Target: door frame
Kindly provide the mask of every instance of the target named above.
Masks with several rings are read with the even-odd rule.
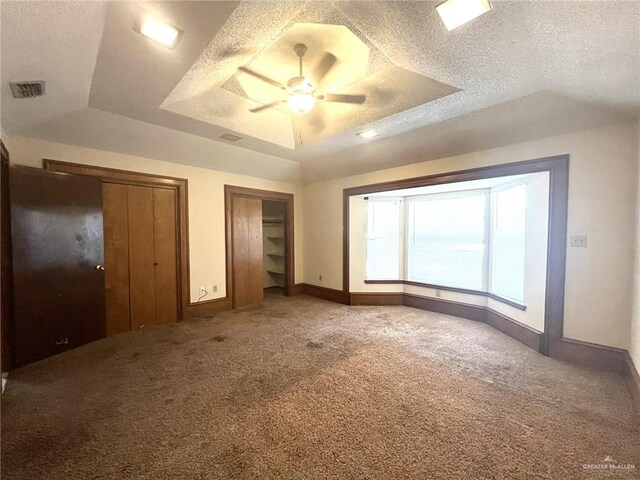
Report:
[[[47,159],[43,159],[43,168],[49,171],[100,178],[103,182],[171,189],[175,190],[177,203],[176,215],[177,279],[178,307],[177,318],[180,322],[184,317],[184,313],[190,302],[189,295],[190,287],[188,239],[188,179],[177,178],[110,168]]]
[[[295,271],[294,242],[294,194],[228,185],[224,185],[225,200],[226,268],[226,284],[227,296],[230,296],[232,308],[235,308],[235,287],[233,283],[233,215],[232,202],[235,197],[242,197],[263,200],[282,202],[286,204],[285,227],[285,273],[286,279],[284,293],[286,297],[294,295]]]
[[[9,181],[10,154],[4,143],[0,138],[0,159],[2,172],[0,176],[0,198],[1,208],[0,219],[2,235],[2,255],[0,262],[1,291],[0,296],[0,346],[1,352],[0,369],[3,373],[9,371],[13,368],[15,343],[15,327],[13,313],[13,282],[12,259],[11,223],[10,212]]]

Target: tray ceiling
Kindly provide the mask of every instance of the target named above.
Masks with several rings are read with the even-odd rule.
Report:
[[[396,65],[359,30],[352,26],[348,18],[330,5],[311,3],[275,13],[271,2],[240,4],[199,58],[164,101],[161,108],[193,119],[223,127],[291,149],[297,149],[348,130],[358,129],[370,123],[457,92],[457,88]],[[368,98],[363,105],[318,102],[311,112],[301,115],[292,113],[286,105],[252,114],[249,109],[286,98],[280,89],[237,70],[242,65],[286,85],[289,79],[298,75],[298,60],[292,47],[298,43],[305,43],[309,49],[303,60],[304,71],[318,90],[327,93],[364,94]]]
[[[492,11],[452,32],[446,31],[435,10],[438,1],[351,1],[307,2],[167,1],[157,2],[15,1],[1,3],[1,126],[8,133],[274,179],[292,178],[301,173],[308,182],[469,152],[637,119],[640,103],[640,1],[596,2],[550,2],[528,1],[494,2]],[[303,36],[310,47],[305,68],[310,74],[327,51],[341,58],[328,78],[340,90],[368,94],[370,102],[362,106],[319,104],[302,123],[292,122],[285,109],[254,115],[246,111],[274,94],[236,73],[239,65],[247,65],[284,80],[296,70],[295,57],[287,54],[294,36]],[[166,49],[132,30],[141,10],[146,10],[185,31],[175,50]],[[9,81],[46,80],[48,94],[36,100],[12,99]],[[367,141],[355,134],[371,127],[381,136]],[[225,132],[243,137],[233,144],[220,139]]]

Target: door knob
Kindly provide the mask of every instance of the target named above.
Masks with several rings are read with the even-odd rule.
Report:
[[[106,268],[102,265],[96,265],[95,269],[100,271],[104,271],[105,269]]]

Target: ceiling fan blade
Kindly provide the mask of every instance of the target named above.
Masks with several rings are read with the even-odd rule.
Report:
[[[364,95],[335,94],[331,93],[324,93],[326,94],[321,94],[316,97],[319,100],[327,102],[341,103],[360,104],[364,104],[366,100],[366,96]]]
[[[238,70],[242,72],[246,73],[250,75],[271,85],[284,90],[287,88],[280,83],[272,79],[250,69],[245,67],[239,67]]]
[[[325,54],[320,61],[313,71],[312,76],[316,83],[320,83],[335,63],[337,59],[334,55],[326,51]]]
[[[279,100],[274,102],[250,109],[249,112],[254,113],[256,113],[273,107],[284,102],[283,100]]]

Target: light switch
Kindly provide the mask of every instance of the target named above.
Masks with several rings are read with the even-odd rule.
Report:
[[[572,235],[570,238],[570,246],[573,247],[587,247],[588,242],[587,240],[587,236],[585,235]]]

